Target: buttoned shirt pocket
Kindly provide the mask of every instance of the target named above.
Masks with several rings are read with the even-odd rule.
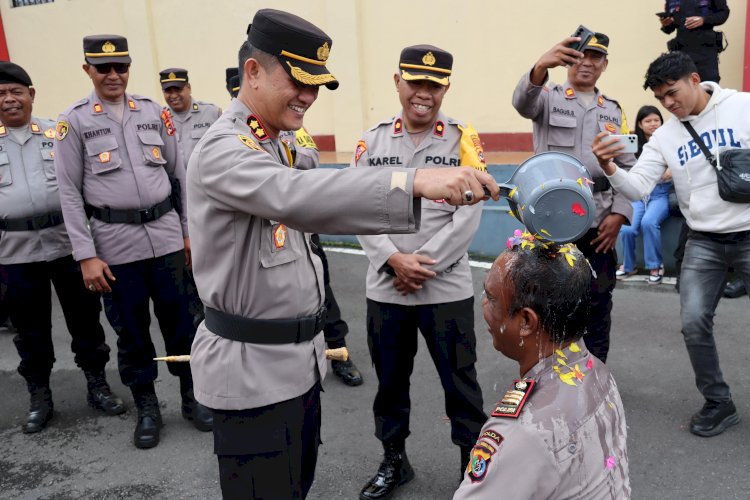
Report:
[[[85,147],[91,166],[93,174],[98,175],[113,171],[121,167],[122,161],[120,157],[118,144],[115,136],[108,136],[89,140],[85,143]]]
[[[156,166],[161,166],[166,164],[166,160],[163,158],[162,149],[164,142],[157,131],[149,130],[141,130],[137,133],[142,145],[144,160],[147,165]]]
[[[549,118],[548,139],[548,144],[553,146],[568,147],[574,147],[575,143],[577,126],[576,117],[564,116],[556,114],[551,114]]]
[[[296,234],[289,230],[285,225],[278,222],[264,219],[262,222],[262,237],[260,253],[260,260],[261,264],[265,269],[292,262],[298,259],[300,255],[300,249],[298,248]]]
[[[40,151],[43,162],[43,168],[46,179],[53,180],[57,179],[54,164],[54,152],[52,148],[41,148]]]
[[[5,152],[0,152],[0,187],[8,186],[12,184],[12,178],[11,167],[9,161],[8,154]]]

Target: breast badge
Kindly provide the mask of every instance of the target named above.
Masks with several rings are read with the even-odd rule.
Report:
[[[47,128],[49,129],[45,129],[44,133],[43,133],[46,138],[50,139],[54,139],[55,137],[55,130],[51,128]]]
[[[273,239],[276,249],[280,249],[284,247],[286,242],[287,234],[287,229],[283,224],[279,224],[273,231]]]
[[[103,152],[98,155],[99,162],[102,163],[109,163],[111,159],[111,153],[109,152]]]
[[[366,144],[364,140],[359,140],[361,141],[358,141],[354,156],[355,160],[355,166],[357,166],[358,162],[361,157],[367,150]]]

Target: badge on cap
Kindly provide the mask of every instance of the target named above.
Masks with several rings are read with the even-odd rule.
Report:
[[[366,144],[364,140],[360,140],[357,144],[355,151],[354,160],[355,158],[355,167],[358,166],[358,162],[361,157],[367,150]]]
[[[100,103],[95,103],[93,107],[93,111],[98,114],[103,112],[103,108]]]
[[[492,413],[492,417],[501,417],[518,418],[522,409],[526,402],[536,382],[530,378],[526,380],[515,380],[513,388],[507,391],[500,402],[497,403],[496,407]]]
[[[177,78],[175,73],[174,72],[170,72],[168,75],[168,79],[171,80],[173,80]]]
[[[242,143],[249,148],[259,151],[263,151],[263,149],[249,137],[245,135],[239,134],[237,136]]]
[[[330,53],[330,49],[327,42],[325,42],[319,49],[318,47],[316,54],[318,59],[324,62],[326,62],[328,58]]]
[[[254,115],[250,115],[247,120],[247,124],[250,128],[253,135],[259,140],[264,140],[268,138],[267,134],[260,122],[258,118]]]
[[[65,121],[58,121],[56,125],[56,139],[61,141],[67,136],[69,129],[69,124]]]
[[[284,247],[286,242],[287,234],[287,229],[283,224],[279,224],[273,231],[273,239],[276,249],[280,249]]]
[[[108,150],[107,152],[103,152],[98,155],[98,160],[99,158],[100,163],[109,163],[111,159],[111,154]]]
[[[101,49],[103,53],[111,53],[115,52],[116,48],[114,44],[109,41],[108,41],[103,44]]]
[[[32,133],[40,133],[41,131],[40,127],[35,123],[31,123],[30,128]]]
[[[43,133],[46,138],[50,139],[54,139],[55,135],[55,130],[51,128],[47,128]]]
[[[432,52],[430,51],[425,54],[422,59],[423,64],[424,64],[428,66],[432,66],[436,63],[436,59]]]

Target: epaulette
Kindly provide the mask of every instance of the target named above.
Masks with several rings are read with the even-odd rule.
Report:
[[[501,400],[497,403],[495,408],[491,415],[495,417],[518,418],[522,409],[527,401],[536,381],[529,379],[524,379],[520,380],[515,380],[512,388],[507,391]]]
[[[155,102],[152,98],[149,97],[136,94],[127,94],[133,99],[138,100],[142,100],[146,101]]]
[[[390,118],[382,121],[373,126],[369,129],[366,131],[374,131],[383,126],[387,126],[389,127],[393,124],[396,119],[396,116],[394,116]]]
[[[68,107],[62,114],[66,114],[71,110],[78,108],[85,105],[89,103],[89,99],[90,98],[86,97],[75,102]]]
[[[619,109],[622,109],[622,107],[617,100],[610,97],[609,97],[603,93],[599,95],[604,99],[614,103],[617,105]]]

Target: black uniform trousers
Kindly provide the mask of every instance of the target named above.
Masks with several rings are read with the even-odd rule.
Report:
[[[444,390],[446,411],[451,423],[451,439],[457,445],[464,447],[473,446],[487,417],[483,410],[483,403],[481,389],[477,381],[475,366],[476,359],[476,339],[474,331],[473,297],[464,300],[446,303],[409,306],[378,302],[367,298],[367,317],[368,345],[378,378],[378,388],[373,406],[375,425],[375,436],[384,443],[401,445],[410,433],[409,426],[410,408],[409,381],[418,347],[417,329],[421,332],[439,375]]]
[[[118,335],[118,362],[121,379],[124,385],[129,386],[153,383],[157,376],[157,363],[152,359],[157,355],[150,335],[151,318],[149,300],[153,300],[153,307],[164,341],[167,355],[189,355],[196,329],[188,309],[188,297],[185,291],[185,258],[183,250],[162,256],[109,267],[117,280],[109,283],[113,292],[103,294],[105,313],[112,327]],[[174,376],[187,376],[191,375],[189,363],[166,363],[169,370]]]
[[[330,285],[330,276],[328,262],[320,241],[319,234],[313,234],[311,238],[313,243],[312,250],[322,261],[324,273],[324,287],[325,293],[324,304],[326,308],[326,319],[324,327],[324,337],[329,348],[337,348],[345,346],[345,337],[349,331],[347,323],[342,319],[340,309]]]
[[[293,399],[257,408],[242,410],[213,410],[214,451],[218,458],[221,489],[224,500],[267,499],[305,499],[313,482],[320,439],[321,416],[320,393],[320,384],[316,383],[308,392]]]
[[[617,255],[614,249],[608,252],[600,253],[595,252],[596,245],[592,246],[591,241],[598,236],[598,228],[592,228],[585,235],[574,243],[588,260],[596,276],[592,276],[590,296],[590,306],[589,319],[584,339],[586,346],[592,354],[602,361],[606,363],[609,348],[610,340],[612,297],[616,282]]]
[[[11,320],[17,331],[14,342],[21,359],[18,371],[30,385],[47,385],[55,358],[51,333],[52,325],[51,321],[52,307],[50,282],[54,285],[62,310],[68,330],[72,338],[71,345],[75,362],[83,371],[102,372],[109,358],[110,349],[105,342],[104,331],[99,321],[101,308],[99,295],[88,291],[85,287],[79,265],[70,255],[52,261],[4,265],[8,281],[7,299]]]

